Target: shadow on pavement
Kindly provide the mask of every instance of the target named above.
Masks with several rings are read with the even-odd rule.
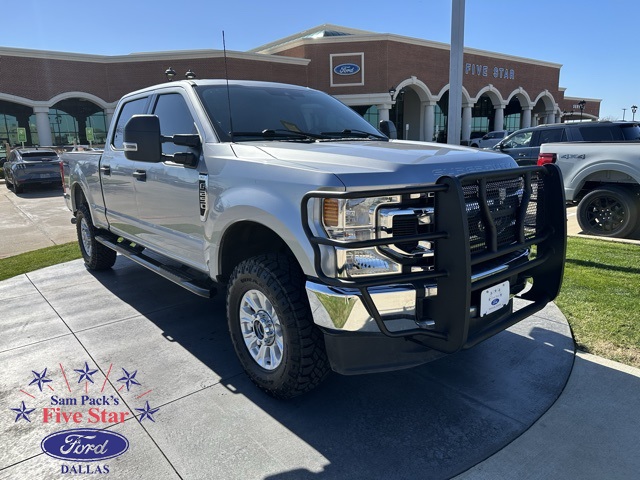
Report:
[[[93,275],[116,298],[143,316],[103,325],[82,325],[78,336],[89,351],[97,350],[93,356],[103,371],[119,356],[146,373],[149,384],[172,384],[155,402],[164,410],[165,418],[146,428],[178,472],[197,478],[200,473],[215,472],[229,478],[376,478],[449,478],[484,460],[518,437],[555,402],[567,382],[574,358],[573,342],[565,322],[534,316],[474,348],[414,369],[389,373],[346,377],[333,374],[317,391],[289,401],[276,401],[256,388],[244,374],[236,358],[227,333],[223,293],[211,300],[200,299],[120,257],[116,270]],[[185,445],[175,441],[165,430],[174,432],[189,429]],[[198,418],[185,422],[185,412],[197,412]],[[116,328],[126,334],[111,333]],[[93,341],[98,334],[102,342]]]

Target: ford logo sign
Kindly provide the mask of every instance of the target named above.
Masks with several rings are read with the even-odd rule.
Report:
[[[497,305],[500,301],[500,299],[498,298],[496,298],[491,301],[491,305],[493,306]]]
[[[41,443],[42,450],[49,456],[66,461],[91,462],[104,460],[116,457],[126,452],[129,447],[129,441],[122,435],[112,431],[86,428],[88,429],[73,429],[56,432],[45,437]]]
[[[335,67],[333,70],[337,75],[353,75],[359,72],[360,70],[360,66],[350,63],[345,63],[347,64],[342,64]]]

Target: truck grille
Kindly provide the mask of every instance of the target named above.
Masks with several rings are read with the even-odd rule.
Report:
[[[537,175],[531,181],[531,191],[527,191],[526,183],[523,177],[472,184],[463,187],[468,223],[471,253],[487,251],[494,251],[501,247],[535,238],[537,231],[539,201],[543,198],[543,183]]]
[[[471,255],[497,251],[500,248],[534,239],[538,233],[536,225],[544,222],[538,217],[543,196],[543,182],[539,174],[535,173],[531,177],[531,186],[529,190],[524,175],[503,179],[473,183],[462,186],[469,234],[469,246]],[[417,215],[399,214],[392,217],[392,228],[389,232],[394,240],[400,240],[404,237],[410,237],[435,231],[434,224],[426,225],[419,223]],[[419,242],[400,242],[394,242],[395,247],[407,253],[413,252]],[[407,204],[395,207],[404,213],[417,208],[415,199],[407,199]],[[433,198],[423,197],[420,202],[422,207],[432,207],[437,212],[439,206],[433,204]]]

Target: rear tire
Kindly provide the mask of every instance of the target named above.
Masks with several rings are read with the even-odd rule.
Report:
[[[230,280],[227,295],[227,314],[231,338],[237,355],[250,379],[260,388],[276,398],[291,398],[309,391],[321,383],[330,371],[322,334],[313,322],[304,287],[304,277],[297,263],[286,255],[269,254],[251,258],[240,263],[234,270]]]
[[[626,237],[634,231],[638,222],[638,198],[631,191],[615,186],[608,186],[592,191],[583,197],[578,206],[578,222],[583,231],[587,234],[608,237]]]
[[[83,204],[78,209],[76,213],[76,227],[79,246],[86,266],[91,270],[103,270],[111,268],[114,264],[116,260],[117,253],[113,250],[100,243],[96,239],[96,229],[92,222],[90,213],[87,205]]]

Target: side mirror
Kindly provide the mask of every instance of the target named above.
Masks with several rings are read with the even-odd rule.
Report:
[[[161,137],[159,118],[154,115],[134,115],[126,124],[124,130],[124,138],[123,145],[126,158],[133,161],[152,162],[158,162],[162,161]]]
[[[395,125],[390,121],[386,120],[382,120],[379,124],[379,130],[390,139],[397,139],[397,131]]]

